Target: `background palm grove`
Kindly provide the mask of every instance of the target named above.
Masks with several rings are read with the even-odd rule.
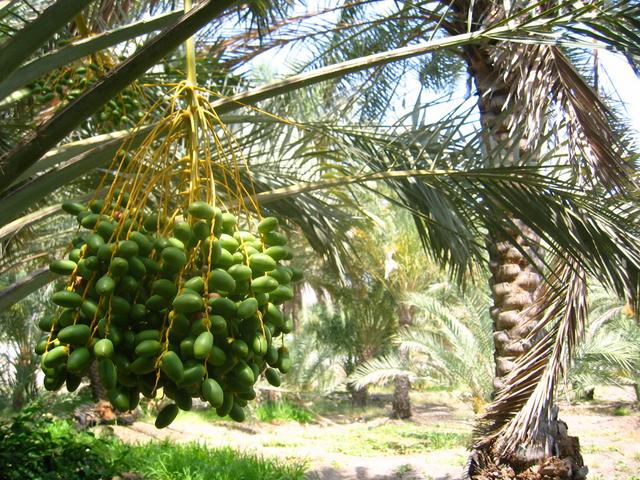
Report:
[[[197,77],[227,134],[218,149],[209,153],[217,177],[240,158],[239,184],[250,185],[263,214],[277,217],[286,230],[305,278],[282,308],[294,321],[289,343],[293,366],[278,389],[260,381],[249,424],[278,420],[325,425],[328,418],[361,421],[375,406],[380,417],[392,416],[394,430],[432,443],[402,444],[416,457],[438,448],[469,448],[455,463],[451,475],[480,479],[582,479],[588,475],[578,439],[568,431],[556,402],[588,400],[608,385],[624,386],[640,395],[640,331],[637,320],[640,268],[637,142],[613,87],[605,88],[606,70],[600,61],[605,50],[623,56],[636,74],[640,71],[640,3],[633,1],[387,1],[201,0],[186,14],[181,1],[19,1],[0,1],[0,372],[0,478],[108,478],[124,472],[146,478],[303,478],[314,465],[267,448],[238,455],[233,450],[172,441],[138,445],[118,428],[79,431],[70,418],[86,423],[113,422],[114,412],[79,410],[84,401],[105,399],[94,369],[75,395],[44,391],[35,347],[42,335],[37,322],[56,310],[49,298],[60,278],[47,269],[50,262],[67,254],[79,227],[61,208],[61,202],[102,197],[100,178],[114,179],[118,173],[110,165],[124,141],[133,149],[162,118],[162,106],[171,102],[169,87],[186,79],[184,42],[194,34]],[[469,423],[464,433],[434,433],[417,420],[436,392],[447,402],[460,401]],[[161,395],[141,401],[136,424],[143,423],[166,402]],[[638,478],[639,451],[627,472],[616,478]],[[216,422],[195,404],[195,424]],[[631,401],[616,410],[638,420]],[[290,427],[283,437],[305,436]],[[407,478],[401,464],[392,478]],[[238,428],[218,419],[216,428]],[[38,454],[19,458],[27,446]]]

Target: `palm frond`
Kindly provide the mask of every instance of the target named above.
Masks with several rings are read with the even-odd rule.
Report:
[[[59,68],[72,62],[124,41],[130,40],[139,36],[148,34],[163,28],[175,21],[182,13],[182,11],[161,14],[156,18],[134,22],[128,25],[113,30],[100,33],[88,39],[78,40],[60,49],[49,53],[22,65],[15,71],[0,81],[0,99],[3,99],[16,90],[34,81],[53,70]],[[25,52],[20,52],[22,56]]]
[[[349,376],[349,380],[356,388],[360,389],[372,384],[379,385],[385,385],[393,381],[399,376],[408,376],[412,382],[418,378],[414,369],[410,368],[397,352],[393,352],[369,361],[357,367],[354,373]]]
[[[583,342],[578,346],[570,373],[569,378],[573,386],[580,389],[595,385],[620,384],[635,382],[640,374],[640,329],[634,320],[628,317],[624,312],[624,308],[619,305],[619,301],[601,288],[596,291],[597,296],[590,301],[590,316],[588,329]]]
[[[639,277],[628,276],[626,271],[640,268],[640,249],[636,225],[633,219],[633,209],[628,210],[601,200],[565,182],[537,173],[537,169],[526,167],[459,171],[451,170],[389,170],[345,176],[327,180],[286,186],[258,193],[253,199],[268,208],[277,201],[281,202],[282,213],[294,211],[290,199],[329,189],[375,181],[384,181],[397,188],[398,182],[407,182],[411,189],[432,188],[457,207],[464,220],[460,224],[471,230],[464,239],[477,254],[476,258],[482,261],[483,253],[476,240],[481,234],[483,225],[489,225],[499,231],[511,228],[509,218],[527,218],[529,226],[546,241],[550,253],[560,255],[583,268],[591,275],[623,294],[634,288],[632,284]],[[339,210],[319,196],[315,208],[313,200],[306,199],[310,206],[298,205],[299,210],[314,208],[316,213],[325,210],[324,216],[298,221],[310,234],[310,238],[319,249],[324,244],[331,251],[339,246],[330,243],[337,230],[331,219]],[[423,201],[414,200],[409,208],[422,219],[448,232],[446,226],[422,213],[430,211]],[[271,182],[282,182],[276,177],[269,178],[266,174],[257,177],[265,188]],[[469,259],[465,257],[463,266],[468,264]]]
[[[51,38],[54,33],[61,29],[68,23],[80,12],[90,4],[90,0],[71,0],[64,2],[55,2],[35,19],[24,26],[9,40],[0,45],[2,53],[0,57],[0,81],[4,80],[13,72],[31,55],[43,44]]]
[[[628,185],[630,171],[624,160],[625,147],[612,129],[612,113],[594,89],[577,71],[559,47],[546,45],[507,45],[497,49],[495,56],[495,65],[502,73],[501,81],[510,86],[507,110],[511,113],[508,121],[511,132],[519,132],[527,148],[538,151],[542,148],[541,141],[548,129],[553,129],[550,123],[556,122],[567,131],[569,160],[575,165],[577,176],[593,185],[598,181],[610,188]],[[564,115],[554,116],[550,111],[558,107]],[[514,57],[523,68],[512,68]],[[531,108],[520,108],[526,102]]]
[[[598,369],[614,371],[620,377],[632,378],[637,373],[639,365],[638,356],[640,352],[638,346],[627,340],[621,335],[613,332],[608,332],[604,334],[597,335],[586,342],[579,348],[576,354],[576,364],[574,368],[575,373],[579,375],[581,371],[580,363],[592,363],[598,365]]]
[[[50,272],[48,268],[41,268],[19,279],[15,283],[0,291],[0,310],[4,311],[9,307],[45,285],[54,279],[55,275]]]

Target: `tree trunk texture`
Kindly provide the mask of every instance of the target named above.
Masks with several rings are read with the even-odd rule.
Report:
[[[107,391],[100,380],[98,370],[98,365],[97,361],[92,361],[88,374],[89,379],[90,383],[90,387],[93,397],[96,402],[108,400],[108,396]]]
[[[292,300],[284,302],[282,305],[282,310],[284,315],[291,318],[293,322],[294,327],[293,332],[298,334],[300,330],[300,320],[298,317],[302,309],[302,282],[297,283],[293,284],[292,289],[293,289],[294,297]]]
[[[490,311],[494,326],[495,370],[493,397],[505,384],[505,380],[514,367],[516,360],[530,350],[535,340],[526,338],[534,326],[534,320],[524,311],[535,301],[542,279],[533,265],[539,260],[538,249],[540,240],[526,225],[522,220],[511,218],[514,227],[506,231],[488,230],[487,245],[492,276],[490,282],[492,297],[494,304]],[[476,480],[536,479],[573,480],[585,478],[587,470],[581,457],[578,439],[567,435],[567,426],[555,416],[544,423],[539,442],[525,448],[513,447],[511,453],[506,456],[497,455],[490,444],[481,450],[472,452],[468,476]],[[465,50],[470,73],[474,79],[477,89],[485,152],[490,167],[518,165],[522,163],[520,141],[509,130],[506,108],[508,88],[494,67],[490,54],[485,47],[469,46]]]
[[[347,387],[350,393],[352,405],[355,407],[366,407],[368,403],[368,389],[366,386],[361,388],[356,388],[353,384],[349,383]]]
[[[35,373],[36,367],[33,361],[32,349],[27,341],[19,341],[18,355],[14,363],[15,373],[15,382],[11,398],[12,408],[17,411],[21,409],[34,395],[36,391],[35,381],[36,377]]]
[[[406,419],[412,417],[410,394],[411,384],[408,375],[398,375],[395,379],[395,384],[392,403],[392,411],[390,417],[397,419]],[[412,316],[411,307],[407,305],[402,304],[398,306],[398,317],[400,327],[408,326],[412,324]],[[400,355],[404,364],[408,363],[408,352],[401,350]]]
[[[587,400],[591,401],[594,400],[595,392],[595,387],[589,387],[585,389],[583,396],[584,399]]]
[[[400,375],[396,377],[393,397],[391,418],[402,419],[410,418],[412,414],[410,398],[409,394],[411,386],[409,378],[407,375]]]
[[[536,292],[542,280],[527,257],[535,258],[539,239],[522,221],[513,220],[519,229],[507,233],[512,239],[496,231],[487,242],[492,276],[489,281],[494,304],[490,311],[493,322],[493,329],[495,369],[495,376],[493,381],[494,395],[504,386],[504,380],[513,369],[517,358],[528,352],[532,346],[531,341],[526,339],[535,324],[535,319],[523,312],[534,303]]]

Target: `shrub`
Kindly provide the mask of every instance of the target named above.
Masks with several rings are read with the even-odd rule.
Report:
[[[21,480],[25,479],[38,480],[70,480],[81,479],[86,480],[110,478],[118,473],[115,469],[116,462],[112,461],[111,455],[113,451],[110,443],[87,432],[77,432],[69,422],[57,420],[40,414],[37,407],[31,406],[10,419],[0,422],[0,471],[4,480]]]
[[[105,480],[126,471],[142,474],[146,480],[303,480],[306,468],[300,461],[282,461],[226,448],[212,449],[196,443],[176,444],[167,441],[133,445],[126,444],[113,437],[99,438],[88,432],[76,430],[71,423],[42,413],[38,405],[32,405],[12,418],[0,421],[0,479],[5,480]]]

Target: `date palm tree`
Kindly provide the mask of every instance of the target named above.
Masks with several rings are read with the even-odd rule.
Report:
[[[380,275],[383,276],[388,289],[396,299],[396,313],[399,331],[406,330],[411,330],[417,310],[413,304],[406,302],[406,295],[424,290],[431,284],[445,276],[436,264],[430,264],[427,257],[422,253],[419,237],[413,234],[410,215],[397,209],[388,208],[385,217],[395,219],[385,224],[384,233],[374,244],[379,245],[384,245],[384,259],[379,255],[380,269]],[[410,393],[411,387],[410,375],[404,374],[394,375],[394,388],[391,413],[391,418],[406,419],[412,416]],[[397,353],[406,363],[408,359],[407,351],[400,349]]]
[[[501,469],[502,462],[514,468],[513,476],[555,454],[569,460],[554,472],[563,478],[581,478],[586,472],[574,440],[566,436],[566,429],[553,416],[551,396],[557,370],[568,356],[585,321],[586,275],[575,260],[561,261],[562,251],[543,253],[540,230],[530,227],[530,214],[517,215],[502,206],[498,198],[495,207],[503,211],[506,221],[500,225],[492,222],[485,224],[487,249],[492,280],[495,361],[494,400],[479,428],[479,439],[468,473]],[[552,130],[569,132],[568,159],[574,170],[573,181],[599,195],[606,190],[625,191],[629,186],[629,172],[619,156],[622,149],[612,127],[610,112],[585,78],[579,74],[565,50],[553,44],[514,44],[506,42],[469,44],[458,51],[476,87],[481,128],[481,163],[489,169],[540,164],[549,145],[546,133]],[[438,19],[438,26],[453,36],[524,17],[547,20],[550,24],[573,10],[565,4],[509,4],[509,9],[497,2],[453,2],[440,5],[445,12]],[[543,263],[548,263],[553,256],[561,260],[550,270],[570,286],[561,298],[543,278]],[[551,335],[543,327],[562,310],[565,324]],[[393,29],[373,29],[375,34],[362,34],[373,43]],[[561,122],[553,118],[552,109],[562,110]],[[598,5],[588,4],[596,13],[609,14]],[[338,49],[346,54],[353,43]],[[627,15],[635,8],[622,6]],[[413,28],[411,36],[420,35]],[[367,104],[364,114],[372,110]],[[531,375],[536,369],[541,375]]]
[[[411,327],[400,329],[396,337],[397,350],[361,365],[351,376],[356,385],[383,384],[402,376],[455,390],[460,393],[471,405],[476,413],[482,410],[489,399],[493,367],[493,350],[492,323],[489,313],[487,294],[476,286],[463,292],[446,281],[434,283],[422,292],[409,294],[404,302],[415,309],[415,320]]]

